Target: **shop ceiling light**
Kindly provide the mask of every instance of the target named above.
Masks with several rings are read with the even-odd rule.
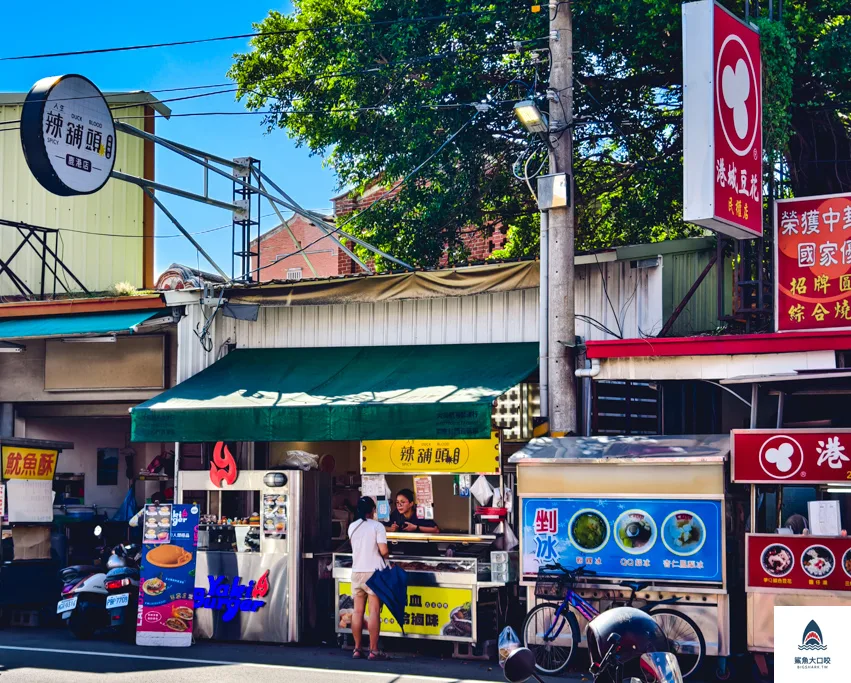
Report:
[[[20,353],[26,351],[26,346],[9,342],[0,342],[0,353]]]
[[[85,337],[70,337],[61,339],[65,343],[116,343],[116,335],[111,335],[109,336]]]
[[[154,317],[132,326],[130,329],[136,334],[141,329],[157,327],[164,325],[174,324],[177,320],[176,317],[172,315],[168,315],[166,316]]]
[[[515,114],[526,130],[532,133],[544,133],[548,132],[548,124],[545,118],[533,100],[525,100],[517,103],[514,108]]]

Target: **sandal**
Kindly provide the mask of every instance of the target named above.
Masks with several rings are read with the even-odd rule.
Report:
[[[369,661],[383,661],[389,659],[385,652],[378,651],[370,651],[368,658]]]
[[[352,657],[354,659],[363,659],[364,657],[362,650],[358,649],[354,649]]]

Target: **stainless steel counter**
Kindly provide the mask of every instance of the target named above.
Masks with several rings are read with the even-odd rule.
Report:
[[[475,558],[456,558],[391,556],[390,562],[407,570],[409,585],[404,636],[400,627],[385,608],[382,612],[382,635],[391,637],[406,637],[455,642],[476,643],[478,638],[478,624],[477,605],[479,588],[497,588],[505,584],[489,582],[480,585],[477,579],[478,563]],[[333,560],[333,574],[337,609],[336,622],[336,633],[349,633],[354,603],[351,595],[351,554],[335,554]]]

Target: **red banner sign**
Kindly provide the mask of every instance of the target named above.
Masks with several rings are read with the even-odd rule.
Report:
[[[805,483],[809,484],[845,482],[851,481],[851,429],[769,430],[732,430],[732,480],[741,483]]]
[[[776,303],[775,318],[777,331],[851,328],[851,193],[779,200],[775,204],[775,299]]]
[[[748,23],[741,20],[712,0],[683,3],[684,105],[684,219],[742,240],[761,236],[763,223],[762,202],[762,71],[759,33]]]
[[[827,537],[796,535],[748,534],[746,538],[746,573],[748,590],[790,590],[796,592],[804,590],[851,591],[851,537]]]
[[[714,69],[715,104],[714,124],[715,184],[715,218],[744,229],[756,236],[762,235],[762,142],[761,119],[761,63],[759,34],[746,24],[728,13],[723,7],[717,4],[714,8],[714,28],[713,35],[715,60]]]

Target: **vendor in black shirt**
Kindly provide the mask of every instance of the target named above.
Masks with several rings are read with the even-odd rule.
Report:
[[[418,519],[414,502],[414,493],[409,489],[402,489],[396,494],[395,503],[395,508],[390,514],[390,522],[386,529],[391,532],[420,532],[430,534],[440,533],[440,529],[433,520]]]

